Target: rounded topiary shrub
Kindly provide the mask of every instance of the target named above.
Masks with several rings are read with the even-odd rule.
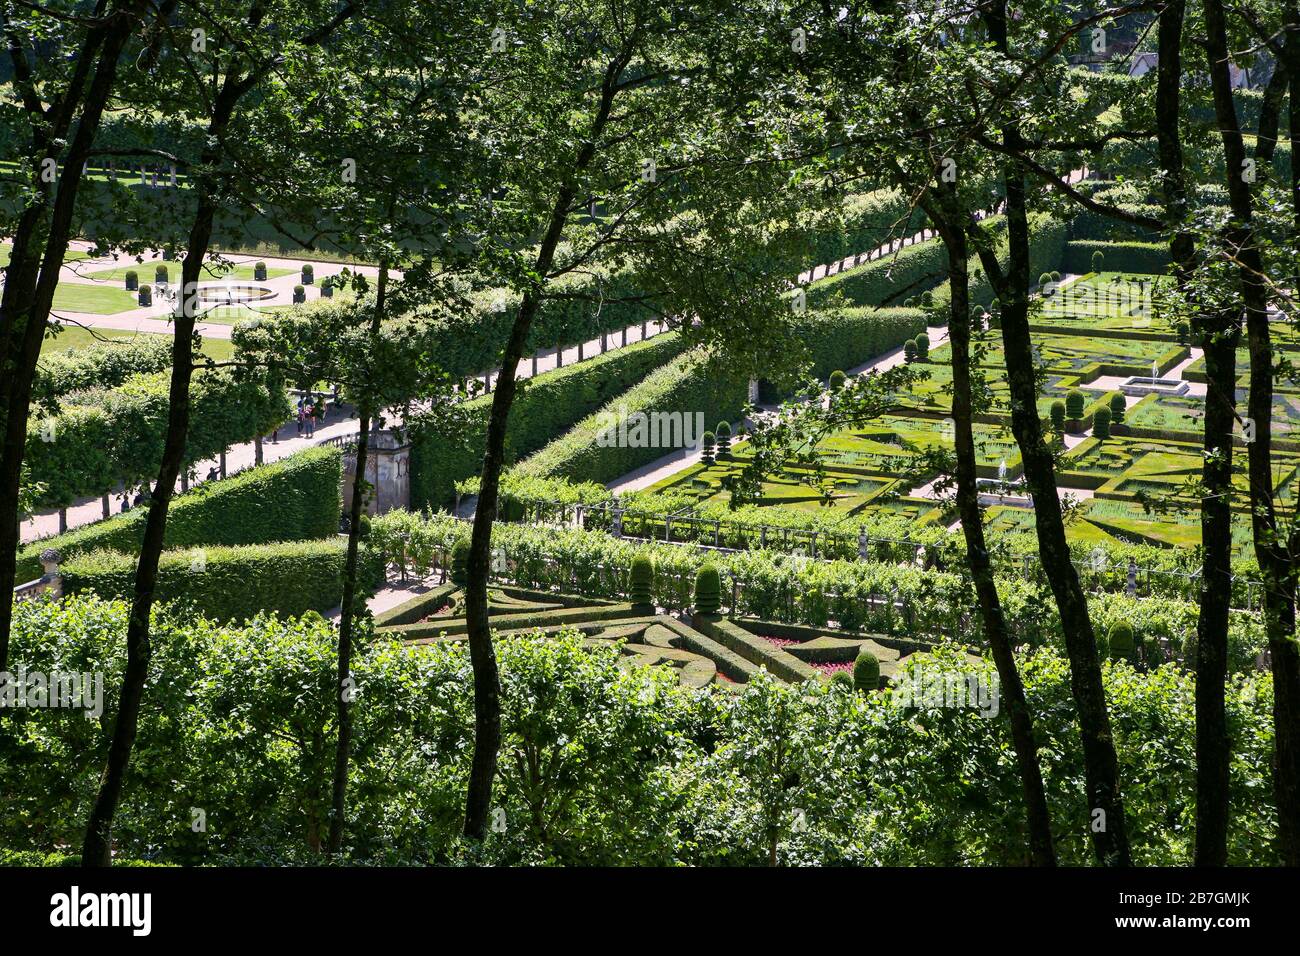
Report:
[[[694,604],[696,612],[704,614],[714,614],[718,612],[721,606],[721,579],[717,566],[707,563],[699,568],[696,575]]]
[[[929,290],[922,292],[920,299],[920,305],[924,308],[929,308],[933,306],[933,293]]]
[[[138,281],[138,273],[134,270],[129,270],[125,273],[124,282],[126,291],[137,291],[139,286]]]
[[[323,298],[332,298],[334,293],[334,287],[330,278],[327,278],[322,281],[320,288],[320,293]]]
[[[716,439],[714,433],[710,431],[703,434],[702,441],[702,455],[701,460],[706,466],[714,464],[715,460],[715,451]]]
[[[629,601],[635,605],[650,605],[652,601],[653,564],[649,555],[637,554],[632,561],[629,574]]]
[[[917,357],[917,344],[916,339],[908,339],[904,344],[904,353],[905,361],[909,363],[914,362]]]
[[[829,684],[833,686],[842,686],[851,689],[853,688],[853,676],[848,670],[836,670],[830,677]]]
[[[1108,639],[1109,655],[1112,660],[1124,660],[1134,662],[1136,655],[1136,645],[1132,626],[1126,621],[1118,621],[1112,624],[1107,635]]]
[[[257,261],[254,266],[254,279],[257,281],[267,281],[267,267],[264,261]]]
[[[716,454],[719,456],[730,453],[730,443],[732,435],[730,426],[726,421],[718,422],[715,435],[716,437]]]
[[[1063,432],[1065,427],[1066,413],[1065,403],[1060,400],[1055,400],[1050,407],[1050,420],[1053,429],[1059,432]]]
[[[166,284],[169,280],[169,274],[168,267],[164,265],[158,265],[155,269],[155,284]]]
[[[908,309],[916,308],[917,304],[917,300],[915,296],[911,297],[907,297],[903,303],[904,308],[910,308]]]
[[[1094,412],[1093,425],[1093,437],[1104,440],[1110,437],[1111,413],[1108,407],[1103,407]]]
[[[846,373],[842,370],[835,370],[829,375],[828,383],[830,391],[837,392],[843,389],[847,378]]]
[[[927,333],[921,333],[916,336],[915,340],[916,358],[921,361],[928,361],[928,352],[930,345],[930,341]]]
[[[303,285],[309,285],[313,283],[314,279],[314,269],[312,265],[308,264],[303,264],[301,272],[301,277]]]
[[[1093,273],[1101,273],[1104,269],[1104,255],[1101,250],[1097,250],[1092,254],[1091,261],[1091,268]]]
[[[470,551],[470,542],[466,539],[459,539],[453,545],[451,555],[451,582],[462,587],[467,583],[468,573],[468,563]]]
[[[1119,424],[1123,422],[1126,409],[1126,403],[1125,396],[1118,392],[1111,395],[1108,406],[1111,414],[1111,420],[1113,424]]]
[[[1045,286],[1052,282],[1053,280],[1050,272],[1043,272],[1039,278],[1039,286]]]
[[[853,672],[853,683],[856,690],[865,693],[878,690],[880,685],[880,663],[874,654],[864,648],[859,654],[854,663]]]
[[[1077,389],[1072,389],[1067,393],[1066,400],[1066,413],[1069,420],[1077,421],[1083,417],[1085,405],[1085,398],[1082,392]]]
[[[1060,282],[1061,278],[1061,272],[1054,270],[1050,274],[1052,282]]]
[[[141,306],[152,306],[152,291],[150,285],[139,286],[138,293],[138,304]]]
[[[293,302],[297,304],[305,303],[305,290],[303,285],[295,285],[293,292]]]

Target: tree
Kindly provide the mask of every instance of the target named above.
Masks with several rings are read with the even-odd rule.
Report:
[[[86,164],[105,110],[113,94],[125,48],[146,17],[147,3],[137,0],[99,3],[90,17],[67,16],[74,4],[0,8],[0,24],[12,69],[16,105],[4,104],[5,119],[24,132],[16,206],[5,201],[0,232],[13,237],[0,304],[0,417],[0,501],[18,502],[32,385],[60,273],[68,248]],[[19,537],[18,509],[8,504],[0,510],[0,594],[12,594]],[[8,599],[0,601],[0,671],[8,670],[8,650],[12,605]],[[59,38],[47,56],[37,56],[36,45],[50,37]],[[160,21],[175,8],[175,0],[166,0],[156,11]],[[146,63],[153,53],[146,47],[139,53]]]

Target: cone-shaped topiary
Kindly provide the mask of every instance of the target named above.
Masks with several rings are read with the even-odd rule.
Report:
[[[1111,415],[1111,420],[1113,424],[1119,424],[1123,422],[1126,409],[1126,402],[1123,394],[1118,392],[1111,395],[1109,402],[1109,408]]]
[[[652,592],[653,564],[649,555],[639,554],[632,559],[629,577],[629,601],[635,605],[652,605]]]
[[[1108,407],[1103,407],[1094,412],[1093,425],[1093,436],[1101,441],[1110,437],[1111,413]]]
[[[929,336],[925,333],[920,333],[915,337],[916,359],[927,362],[930,343]]]
[[[831,392],[839,392],[844,386],[847,378],[846,373],[842,370],[835,370],[830,374],[828,382],[829,388]]]
[[[718,422],[716,430],[716,455],[721,456],[730,452],[730,442],[732,435],[730,426],[726,421]]]
[[[1066,400],[1066,411],[1068,419],[1077,421],[1083,417],[1085,402],[1085,398],[1082,392],[1077,389],[1072,389],[1067,393]]]
[[[1126,621],[1117,621],[1111,625],[1108,635],[1109,655],[1112,660],[1126,660],[1134,663],[1136,657],[1136,645],[1132,626]]]
[[[1063,432],[1065,427],[1066,411],[1065,403],[1060,400],[1055,400],[1050,407],[1050,419],[1053,429],[1059,432]]]
[[[700,567],[697,572],[695,584],[695,609],[698,613],[707,614],[714,614],[718,612],[721,606],[721,581],[719,572],[716,566],[710,563],[706,563]]]
[[[866,693],[878,690],[880,683],[880,662],[869,650],[863,648],[854,662],[853,673],[853,679],[854,687],[860,692]]]
[[[709,431],[704,433],[702,440],[702,454],[701,461],[705,466],[713,465],[715,461],[715,436],[713,432]]]
[[[452,583],[463,586],[467,583],[468,573],[468,562],[470,550],[470,542],[466,539],[458,539],[453,545],[451,557],[451,579]]]
[[[909,363],[914,362],[917,357],[917,343],[915,339],[908,339],[904,345],[904,353],[905,361]]]

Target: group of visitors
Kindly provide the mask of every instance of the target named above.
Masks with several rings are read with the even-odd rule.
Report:
[[[323,395],[314,396],[309,392],[299,397],[297,404],[297,432],[300,437],[313,437],[318,417],[322,423],[325,422],[327,405]]]

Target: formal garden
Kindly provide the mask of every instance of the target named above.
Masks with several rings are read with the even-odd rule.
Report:
[[[960,15],[932,3],[851,5],[835,17],[813,4],[457,3],[448,9],[293,0],[257,9],[181,2],[164,16],[123,1],[103,20],[19,5],[0,14],[13,56],[0,70],[0,426],[0,577],[13,594],[0,613],[0,862],[23,867],[736,866],[1300,866],[1300,674],[1294,607],[1300,572],[1300,388],[1291,102],[1300,31],[1283,9],[1225,10],[1218,1],[1107,13],[996,1]],[[1239,29],[1259,35],[1253,86],[1226,69]],[[1163,59],[1144,76],[1128,66],[1157,42]],[[239,43],[199,44],[197,22]],[[1120,48],[1088,53],[1102,25]]]

